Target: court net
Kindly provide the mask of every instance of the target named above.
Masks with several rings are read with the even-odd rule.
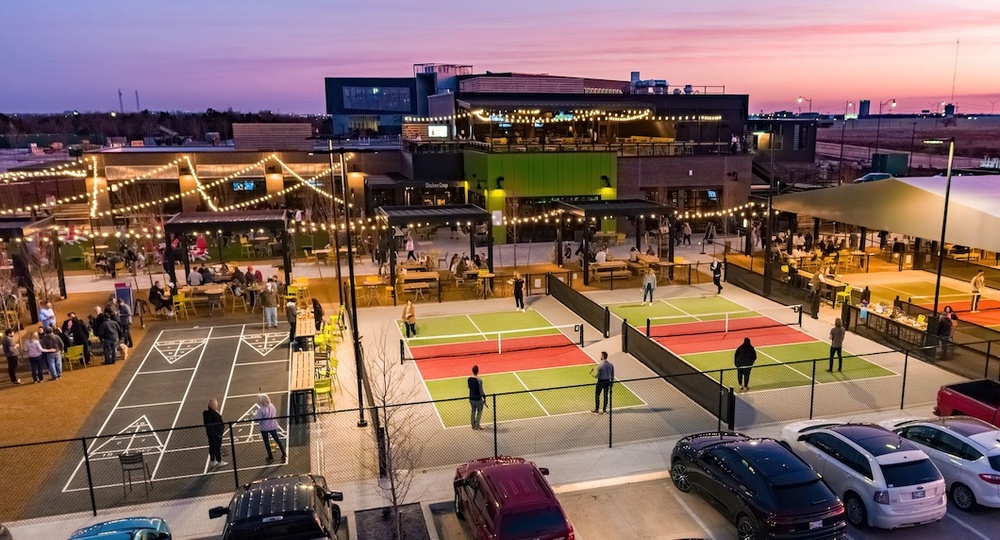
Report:
[[[577,347],[582,347],[584,342],[584,324],[575,324],[500,331],[404,338],[400,340],[400,360],[424,360],[482,355],[499,355],[523,351]]]
[[[648,318],[646,322],[646,336],[652,338],[701,334],[726,333],[735,331],[772,328],[772,327],[801,326],[802,318],[802,310],[800,305],[785,307],[743,311],[656,317]]]
[[[955,312],[967,312],[971,311],[973,294],[969,293],[958,293],[956,294],[943,294],[938,296],[938,306],[939,312],[949,305]],[[982,294],[977,305],[977,311],[984,311],[1000,309],[1000,298],[992,295],[989,296]],[[907,299],[910,304],[926,308],[929,310],[933,308],[934,302],[934,295],[920,295],[918,296],[912,296]]]

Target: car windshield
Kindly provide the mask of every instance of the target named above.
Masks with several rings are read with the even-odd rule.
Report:
[[[778,508],[787,509],[792,509],[809,508],[816,505],[830,502],[834,499],[834,495],[826,486],[823,482],[817,479],[817,480],[803,484],[787,486],[775,486],[773,490],[775,502]]]
[[[276,538],[291,539],[299,539],[303,540],[324,537],[316,522],[304,519],[292,519],[290,520],[283,520],[266,523],[257,522],[240,525],[234,528],[233,533],[229,538],[238,538],[242,540],[268,540]]]
[[[887,487],[900,487],[935,481],[941,478],[940,474],[934,465],[926,459],[916,461],[886,465],[882,465],[881,468],[885,477]]]
[[[502,526],[502,537],[514,539],[519,538],[532,538],[546,534],[565,530],[566,524],[561,511],[555,507],[550,507],[521,512],[512,513],[504,516]]]

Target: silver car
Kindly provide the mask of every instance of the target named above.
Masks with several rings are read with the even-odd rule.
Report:
[[[955,506],[963,510],[970,510],[978,504],[986,507],[1000,508],[1000,429],[979,419],[966,416],[947,417],[927,419],[907,418],[884,421],[880,424],[912,442],[929,456],[943,475]]]
[[[782,429],[781,438],[792,450],[819,472],[830,487],[844,502],[848,522],[857,527],[869,526],[890,529],[913,526],[940,520],[946,515],[947,501],[944,479],[927,455],[915,445],[886,429],[874,424],[847,424],[817,420],[789,424]]]

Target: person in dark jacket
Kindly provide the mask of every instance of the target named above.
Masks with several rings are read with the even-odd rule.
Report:
[[[127,302],[119,298],[117,301],[117,306],[119,322],[122,332],[122,338],[126,346],[130,348],[133,347],[133,341],[130,332],[130,328],[132,324],[132,311]]]
[[[218,401],[214,398],[209,400],[206,410],[203,413],[203,420],[209,445],[210,463],[210,467],[226,466],[228,463],[222,460],[221,453],[224,429],[224,422],[219,410]]]
[[[285,308],[286,312],[286,316],[290,326],[289,337],[290,346],[294,352],[298,350],[296,339],[297,306],[294,300],[290,299],[286,304]]]
[[[102,342],[104,354],[104,365],[112,365],[116,362],[117,356],[117,345],[121,338],[121,328],[119,324],[110,314],[106,314],[97,334]]]
[[[744,338],[744,342],[736,349],[734,357],[734,363],[737,370],[737,377],[740,390],[745,391],[749,390],[749,382],[751,370],[757,358],[757,354],[749,338]]]
[[[482,430],[481,423],[481,418],[485,404],[485,393],[483,383],[479,376],[479,369],[477,364],[472,367],[472,376],[467,379],[469,394],[470,407],[471,411],[470,416],[471,428],[474,430]]]
[[[316,298],[312,298],[312,305],[315,322],[316,331],[319,332],[322,328],[325,313],[321,304]]]
[[[63,323],[61,329],[63,334],[68,338],[70,342],[69,346],[83,345],[83,357],[86,364],[90,364],[91,352],[89,335],[90,331],[84,321],[77,317],[76,312],[71,312],[67,314],[67,318]]]

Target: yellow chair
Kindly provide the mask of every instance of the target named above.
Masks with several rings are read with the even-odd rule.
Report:
[[[304,248],[303,250],[305,261],[305,263],[314,263],[318,264],[318,260],[316,256],[311,248]]]
[[[328,403],[333,404],[332,393],[332,378],[317,378],[314,382],[314,390],[316,402],[316,408],[319,408],[321,398],[324,398]]]
[[[124,261],[116,261],[114,268],[115,276],[121,277],[126,271],[126,266]]]
[[[74,362],[78,362],[85,367],[87,364],[84,360],[84,345],[75,345],[68,348],[63,356],[63,361],[70,369],[72,372]]]
[[[248,305],[245,297],[241,295],[237,296],[232,293],[232,289],[227,288],[228,294],[232,296],[232,312],[234,314],[237,307],[243,307],[245,314],[248,310]]]
[[[178,293],[172,297],[173,306],[176,313],[183,313],[185,318],[189,318],[188,309],[189,306],[193,314],[197,315],[193,302],[185,293]]]
[[[837,292],[835,300],[835,306],[842,303],[847,304],[851,304],[851,291],[849,287],[845,290]]]
[[[248,240],[245,236],[239,236],[239,243],[241,250],[241,256],[247,258],[251,258],[254,254],[254,247]]]
[[[330,378],[334,387],[336,388],[337,392],[341,392],[341,386],[339,380],[338,372],[339,360],[335,355],[331,354],[328,360],[329,365],[328,372]]]

